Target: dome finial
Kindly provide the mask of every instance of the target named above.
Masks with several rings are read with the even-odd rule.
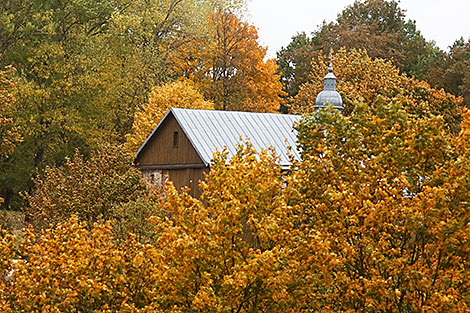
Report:
[[[331,73],[333,73],[333,50],[334,49],[330,48],[329,59],[330,61],[328,71]]]
[[[330,61],[328,69],[328,74],[324,78],[324,90],[320,92],[317,96],[314,107],[315,110],[322,108],[326,108],[330,104],[336,109],[343,110],[343,103],[341,95],[336,91],[336,77],[333,73],[333,53],[331,48],[330,50],[329,59]]]

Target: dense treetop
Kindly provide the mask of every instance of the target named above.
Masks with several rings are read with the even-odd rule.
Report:
[[[333,57],[335,68],[335,74],[338,80],[337,89],[342,96],[345,109],[343,113],[349,115],[357,101],[361,101],[370,104],[374,103],[379,96],[388,100],[399,99],[409,111],[424,117],[429,113],[443,116],[450,130],[457,132],[460,123],[462,110],[462,99],[440,89],[431,88],[428,83],[411,78],[401,72],[389,61],[382,59],[375,59],[371,57],[363,50],[347,50],[342,47]],[[323,78],[326,74],[329,60],[319,51],[311,62],[311,69],[308,80],[303,84],[295,98],[291,100],[290,110],[295,113],[306,114],[313,114],[313,105],[318,94],[323,88]]]
[[[327,52],[332,48],[336,51],[343,47],[347,49],[358,49],[367,50],[368,55],[374,59],[379,58],[391,61],[400,71],[408,76],[427,80],[434,87],[443,88],[457,96],[465,96],[465,102],[468,103],[465,85],[466,80],[465,63],[468,58],[464,52],[468,47],[463,40],[457,40],[448,53],[439,49],[433,41],[426,40],[417,28],[415,22],[407,19],[405,10],[400,9],[398,1],[376,0],[356,1],[339,13],[335,21],[321,25],[309,35],[305,33],[300,33],[292,37],[292,42],[277,53],[277,62],[280,68],[285,91],[291,96],[295,96],[299,92],[299,87],[307,81],[310,70],[310,62],[320,50]]]

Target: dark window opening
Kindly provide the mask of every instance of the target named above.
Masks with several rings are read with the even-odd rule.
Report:
[[[174,148],[178,147],[179,143],[178,133],[176,130],[173,134],[173,146]]]

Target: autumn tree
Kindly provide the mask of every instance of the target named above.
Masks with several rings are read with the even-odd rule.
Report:
[[[97,222],[113,221],[114,228],[119,234],[120,238],[125,238],[128,230],[141,237],[148,229],[146,219],[154,213],[156,208],[150,204],[146,206],[145,201],[155,197],[142,180],[139,171],[131,166],[131,157],[125,153],[118,147],[104,146],[92,152],[89,160],[84,160],[80,155],[76,154],[73,159],[68,159],[62,166],[48,167],[42,176],[34,180],[35,187],[33,192],[26,196],[27,204],[25,211],[29,223],[33,224],[37,229],[46,228],[50,225],[54,225],[67,220],[73,215],[90,226]]]
[[[9,110],[16,99],[12,93],[15,83],[11,77],[13,70],[12,68],[7,68],[6,70],[0,71],[0,140],[0,158],[5,158],[13,151],[16,145],[20,140],[21,138],[18,127],[15,126],[13,119],[8,115],[10,114]]]
[[[181,193],[169,186],[166,196],[159,201],[164,214],[156,214],[152,219],[156,241],[143,245],[132,236],[124,243],[117,244],[110,226],[95,226],[91,229],[74,218],[39,234],[29,230],[18,243],[9,235],[0,236],[0,309],[7,312],[18,310],[80,310],[97,311],[105,308],[118,312],[132,309],[136,312],[162,312],[170,310],[185,311],[231,311],[250,312],[262,310],[275,311],[289,306],[289,292],[285,287],[289,282],[289,271],[285,271],[285,251],[279,243],[285,241],[286,233],[278,231],[281,226],[290,223],[282,218],[286,216],[281,192],[284,181],[275,157],[265,151],[259,154],[248,144],[244,147],[240,146],[236,155],[229,159],[224,151],[216,156],[214,165],[203,186],[206,205],[200,200],[192,198],[186,193]],[[7,279],[5,273],[11,273]]]
[[[20,78],[14,92],[17,101],[11,111],[16,122],[22,129],[24,140],[1,168],[2,187],[2,194],[6,199],[5,205],[17,208],[21,207],[20,191],[32,191],[31,178],[47,166],[62,163],[66,157],[71,157],[77,147],[86,158],[89,151],[103,142],[117,144],[125,142],[125,135],[131,131],[135,109],[145,104],[153,87],[175,79],[180,75],[174,71],[170,61],[170,54],[188,41],[184,38],[201,38],[208,28],[208,16],[217,8],[243,12],[244,0],[197,0],[129,1],[117,0],[93,1],[8,0],[0,2],[0,67],[13,64]]]
[[[134,118],[134,122],[132,127],[133,133],[126,135],[127,142],[125,147],[130,153],[135,154],[140,147],[169,110],[172,107],[178,108],[199,109],[214,109],[213,102],[206,101],[198,89],[195,83],[187,79],[179,79],[179,80],[154,88],[149,95],[149,100],[141,109],[136,111]]]
[[[203,190],[202,198],[206,204],[185,194],[179,194],[175,191],[169,190],[167,200],[163,205],[171,220],[171,228],[161,228],[166,235],[161,235],[158,244],[169,248],[169,265],[178,271],[170,270],[168,284],[162,284],[160,292],[168,308],[174,307],[180,310],[223,311],[239,310],[241,312],[266,311],[275,311],[287,303],[288,299],[284,299],[288,275],[284,276],[282,258],[285,252],[278,243],[283,235],[278,232],[279,227],[287,221],[282,219],[285,213],[281,191],[283,181],[279,166],[276,165],[276,158],[266,151],[259,155],[250,145],[238,148],[237,154],[228,159],[225,151],[215,157],[214,163],[202,186]],[[160,220],[157,225],[161,225],[164,220]]]
[[[356,1],[339,13],[336,20],[329,23],[325,22],[308,36],[304,33],[293,36],[290,44],[279,51],[277,55],[278,64],[285,81],[285,89],[290,95],[295,95],[298,86],[305,82],[305,78],[309,70],[306,65],[312,58],[316,58],[321,49],[326,54],[331,48],[338,50],[343,47],[350,49],[366,49],[371,57],[385,59],[390,61],[403,72],[422,80],[431,63],[441,58],[443,53],[433,42],[425,40],[417,28],[415,22],[406,19],[405,11],[400,8],[398,1],[376,0],[368,0],[366,1]]]
[[[169,186],[166,195],[158,201],[162,209],[152,219],[155,237],[149,244],[141,244],[131,235],[126,242],[117,244],[110,226],[94,226],[91,230],[74,218],[39,235],[29,230],[19,242],[7,234],[0,236],[0,308],[7,312],[22,310],[101,310],[147,312],[183,311],[296,312],[314,311],[323,312],[417,312],[431,310],[465,312],[469,307],[469,222],[468,141],[470,115],[466,115],[458,137],[448,134],[442,117],[429,114],[423,118],[409,113],[399,101],[381,99],[369,104],[357,102],[349,116],[325,110],[304,119],[298,127],[303,160],[294,164],[296,170],[290,173],[282,173],[273,154],[265,151],[257,154],[249,143],[240,147],[231,159],[225,151],[218,153],[203,186],[202,202]]]
[[[462,99],[445,92],[444,90],[431,88],[428,83],[414,79],[400,73],[399,69],[390,62],[382,59],[373,59],[363,50],[347,50],[343,47],[334,56],[334,72],[338,79],[337,90],[342,96],[345,109],[344,113],[348,115],[354,108],[355,102],[360,101],[371,104],[379,97],[383,97],[388,100],[399,97],[409,112],[424,116],[428,112],[438,115],[442,115],[452,131],[457,131],[460,123],[460,110],[462,106]],[[323,88],[323,78],[326,74],[329,60],[320,54],[311,63],[312,69],[309,82],[301,86],[298,94],[295,98],[291,107],[292,112],[299,113],[312,113],[316,97]]]
[[[279,97],[283,94],[275,60],[263,61],[266,54],[266,48],[260,46],[258,42],[258,35],[255,27],[245,22],[241,22],[235,15],[227,12],[219,12],[211,15],[209,22],[209,30],[206,38],[197,42],[193,42],[181,48],[178,55],[178,62],[184,59],[185,63],[175,65],[182,73],[195,80],[199,85],[203,94],[214,103],[216,109],[227,110],[236,110],[262,112],[276,112],[283,100]]]
[[[69,312],[73,311],[88,312],[161,312],[155,296],[155,290],[159,285],[161,269],[165,264],[160,262],[160,251],[151,245],[139,243],[132,235],[125,243],[118,243],[115,239],[110,224],[87,227],[86,223],[81,223],[74,217],[69,220],[39,234],[30,229],[26,230],[21,240],[3,232],[0,236],[0,311],[5,312],[30,312],[35,311],[58,312]]]
[[[14,148],[21,139],[18,127],[15,124],[11,116],[10,108],[14,104],[15,99],[12,93],[15,83],[11,77],[13,70],[12,68],[7,68],[6,70],[0,71],[0,162],[5,162],[9,154],[13,152]],[[0,197],[0,207],[3,208],[3,203],[4,199]],[[1,189],[1,195],[5,195],[5,191]],[[0,182],[2,182],[1,178]]]
[[[323,111],[303,120],[299,127],[299,143],[303,159],[289,181],[288,188],[299,194],[291,198],[299,213],[298,222],[304,225],[305,234],[314,234],[320,244],[316,247],[324,258],[314,258],[303,265],[307,272],[310,265],[322,269],[311,282],[311,290],[317,290],[310,307],[319,311],[351,312],[349,311],[380,312],[465,311],[469,309],[468,284],[469,237],[467,229],[470,216],[464,193],[469,183],[463,181],[463,164],[467,154],[465,146],[469,117],[467,113],[460,135],[455,137],[447,132],[443,118],[429,114],[420,117],[407,112],[406,106],[397,99],[387,100],[382,97],[371,103],[356,102],[350,115],[345,116],[333,111]]]

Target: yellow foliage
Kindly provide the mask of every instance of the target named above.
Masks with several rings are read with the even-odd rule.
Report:
[[[464,116],[460,131],[456,136],[448,132],[443,118],[432,114],[422,117],[410,113],[399,100],[390,101],[380,96],[373,105],[356,101],[348,117],[326,109],[304,119],[298,126],[298,138],[303,160],[295,163],[291,172],[281,172],[276,156],[269,151],[256,152],[249,143],[240,146],[230,160],[226,151],[218,152],[204,182],[202,199],[196,199],[168,184],[165,196],[148,202],[159,205],[162,213],[150,218],[154,233],[153,240],[143,245],[130,233],[126,242],[118,244],[109,225],[95,225],[91,230],[74,218],[38,235],[29,229],[20,241],[5,233],[0,236],[0,312],[33,311],[150,312],[468,312],[470,308],[470,179],[469,113]]]
[[[325,269],[316,279],[318,306],[332,308],[337,312],[359,311],[370,312],[430,311],[443,312],[465,312],[470,309],[468,271],[470,237],[468,231],[470,212],[468,208],[468,161],[468,116],[466,116],[459,136],[449,135],[442,117],[431,115],[421,117],[408,113],[406,106],[397,100],[389,101],[380,96],[372,106],[359,102],[353,103],[352,113],[346,117],[334,111],[323,111],[304,120],[299,127],[299,139],[303,160],[291,178],[288,189],[298,205],[299,222],[304,221],[319,233],[320,241],[328,242],[327,248],[318,248],[324,255],[324,260],[314,260],[315,265]],[[309,267],[305,264],[305,274],[309,275]]]
[[[421,115],[429,113],[443,116],[453,131],[457,131],[460,120],[460,111],[462,104],[462,99],[454,96],[444,91],[431,88],[428,83],[414,79],[400,73],[399,69],[389,61],[371,58],[365,50],[361,50],[341,48],[334,56],[333,64],[334,68],[334,74],[338,77],[337,90],[342,96],[345,108],[344,113],[348,116],[353,109],[356,101],[373,104],[379,96],[386,100],[399,99],[411,113]],[[310,76],[310,81],[302,85],[290,108],[293,113],[301,114],[312,113],[316,97],[323,88],[323,77],[327,74],[328,60],[321,54],[312,60],[312,70]]]
[[[147,103],[143,105],[142,109],[137,111],[134,116],[133,130],[131,134],[126,135],[127,142],[125,146],[126,150],[132,153],[136,153],[137,151],[172,106],[176,108],[201,109],[213,109],[214,105],[210,101],[206,101],[199,92],[195,83],[187,79],[179,79],[179,80],[157,87],[153,88],[149,95],[149,99]]]
[[[19,129],[14,125],[13,120],[8,114],[8,110],[15,100],[12,91],[15,85],[13,81],[10,77],[12,74],[13,70],[10,66],[6,70],[2,71],[0,69],[0,158],[8,157],[8,154],[12,152],[19,141],[21,141],[21,136],[19,133]]]

